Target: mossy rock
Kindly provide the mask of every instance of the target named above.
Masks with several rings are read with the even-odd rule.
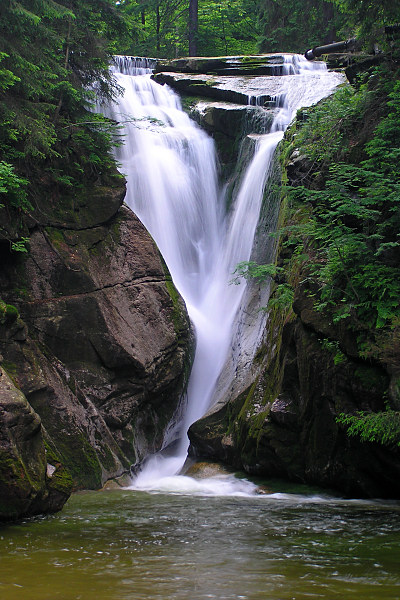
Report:
[[[19,318],[19,313],[18,309],[14,306],[0,301],[0,324],[9,325],[15,322]]]
[[[55,487],[49,486],[46,474],[46,458],[41,425],[41,420],[29,404],[21,391],[17,389],[10,378],[4,370],[0,368],[0,520],[14,520],[24,516],[29,516],[40,513],[60,510],[70,493],[70,486],[66,483]]]

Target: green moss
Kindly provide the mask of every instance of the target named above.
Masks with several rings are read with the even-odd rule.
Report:
[[[173,304],[172,321],[173,319],[174,329],[178,337],[181,333],[182,329],[182,310],[179,302],[179,298],[178,293],[171,279],[167,279],[165,282],[168,292]]]
[[[66,469],[73,483],[74,489],[80,489],[84,488],[95,489],[101,487],[102,481],[101,482],[102,471],[98,456],[90,444],[89,440],[81,433],[78,432],[67,437],[61,436],[50,438],[46,435],[45,442],[45,446],[47,454],[47,461],[53,465],[62,464]],[[63,478],[67,477],[66,473]]]
[[[39,491],[44,485],[44,470],[42,470],[44,466],[40,461],[38,456],[38,461],[33,470],[31,466],[29,470],[20,456],[11,454],[5,451],[0,451],[0,491],[2,487],[4,490],[11,489],[16,491],[17,495],[21,494],[21,498],[24,500],[28,494]],[[0,497],[3,494],[0,492]]]
[[[19,316],[19,312],[17,308],[13,305],[7,304],[0,300],[0,324],[4,324],[7,325],[11,324],[17,320]]]
[[[166,288],[171,299],[173,308],[172,313],[172,320],[174,327],[174,329],[178,339],[178,344],[181,339],[183,331],[186,331],[187,325],[186,319],[184,317],[182,302],[181,298],[176,288],[173,283],[166,264],[161,255],[160,255],[165,275],[165,282]]]
[[[189,95],[183,95],[181,98],[182,109],[186,112],[189,113],[191,112],[198,102],[202,101],[201,97]]]
[[[113,470],[115,467],[115,458],[109,447],[105,445],[103,445],[102,444],[100,454],[101,452],[101,463],[106,470]]]
[[[11,455],[7,452],[0,450],[0,484],[6,485],[10,483],[10,480],[16,479],[17,480],[24,480],[24,471],[22,467],[20,462],[15,457]]]
[[[112,222],[109,226],[111,240],[111,244],[116,245],[120,245],[121,241],[121,221],[122,217],[121,215],[117,215],[117,216]]]
[[[59,229],[53,228],[46,228],[46,232],[50,239],[52,243],[56,243],[56,242],[60,243],[64,243],[65,240],[63,231]]]
[[[61,465],[56,470],[53,474],[49,482],[49,487],[69,496],[73,488],[74,483],[71,475],[68,469]]]
[[[13,292],[16,297],[26,301],[29,300],[30,295],[29,291],[27,287],[22,286],[20,287],[14,288]]]
[[[101,487],[101,481],[102,469],[97,454],[84,434],[77,434],[66,442],[61,444],[59,440],[57,442],[57,447],[60,451],[62,463],[66,465],[72,476],[74,487],[87,487],[91,489],[95,489]]]
[[[2,367],[6,370],[8,375],[12,378],[14,378],[17,376],[18,370],[16,363],[6,360],[5,359],[2,363]]]
[[[7,360],[3,360],[1,364],[1,366],[6,372],[12,381],[12,382],[17,389],[20,389],[18,381],[18,368],[17,364]]]
[[[267,333],[266,341],[258,351],[254,360],[263,367],[261,373],[251,386],[236,399],[235,403],[229,403],[226,419],[226,428],[227,434],[232,435],[235,446],[238,450],[243,464],[252,465],[256,464],[258,460],[259,445],[269,421],[269,415],[271,406],[281,391],[284,368],[284,361],[281,355],[282,333],[283,327],[288,320],[288,310],[282,311],[277,306],[270,310],[266,333]]]

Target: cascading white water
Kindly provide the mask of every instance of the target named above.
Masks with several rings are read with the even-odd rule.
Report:
[[[217,164],[213,142],[181,109],[179,98],[170,88],[157,84],[150,79],[150,65],[138,65],[124,57],[117,59],[121,65],[115,72],[116,81],[125,91],[124,97],[108,111],[109,116],[124,123],[126,139],[117,156],[128,183],[126,202],[139,217],[153,236],[170,270],[174,283],[183,297],[196,332],[196,352],[188,390],[187,406],[176,434],[180,439],[173,457],[160,454],[150,458],[135,481],[135,486],[147,489],[158,485],[159,480],[179,472],[186,458],[188,443],[186,433],[189,426],[206,412],[212,403],[215,386],[229,352],[235,319],[247,284],[229,285],[237,264],[250,258],[265,185],[274,151],[296,109],[315,102],[329,93],[338,83],[337,79],[326,77],[327,71],[319,65],[315,70],[303,57],[287,55],[283,67],[285,82],[277,103],[278,109],[270,133],[258,137],[254,156],[246,171],[229,215],[225,213],[225,201],[218,183]],[[311,86],[307,81],[307,73],[319,74]]]

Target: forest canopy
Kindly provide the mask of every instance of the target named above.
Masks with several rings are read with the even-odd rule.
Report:
[[[386,0],[378,2],[351,0],[153,0],[122,0],[117,5],[129,19],[131,31],[130,41],[123,49],[124,53],[168,58],[189,55],[189,35],[196,35],[196,54],[200,56],[247,54],[262,52],[295,52],[302,53],[313,46],[358,36],[369,49],[376,42],[385,45],[384,26],[400,22],[400,9],[397,2]],[[197,10],[198,17],[195,33],[191,32],[189,13]]]
[[[36,195],[67,193],[70,188],[76,190],[110,170],[114,170],[114,161],[111,156],[111,124],[89,110],[95,96],[112,97],[117,91],[109,70],[110,60],[121,40],[129,31],[125,20],[112,0],[12,0],[0,3],[0,204],[8,210],[23,211],[31,209]]]
[[[200,55],[227,55],[282,51],[302,52],[313,45],[356,34],[369,44],[377,40],[384,44],[383,26],[400,21],[400,6],[390,0],[377,3],[351,0],[169,0],[8,0],[0,3],[0,205],[19,210],[28,210],[39,188],[42,195],[46,188],[65,193],[115,170],[112,156],[113,124],[91,111],[91,106],[99,96],[110,98],[118,92],[108,69],[114,53],[166,57],[188,55],[191,36],[191,50]]]
[[[305,0],[301,3],[297,0],[198,0],[197,55],[204,56],[244,54],[253,54],[259,52],[269,52],[288,51],[302,52],[309,47],[321,42],[332,41],[338,28],[343,22],[336,7],[329,0]],[[132,29],[131,44],[124,50],[128,53],[167,57],[187,55],[190,24],[189,13],[193,0],[122,0],[120,4],[121,10],[129,16]]]

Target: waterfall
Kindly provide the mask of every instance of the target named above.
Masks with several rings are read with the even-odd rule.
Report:
[[[265,186],[275,149],[298,107],[314,103],[329,93],[339,83],[337,78],[329,77],[324,64],[313,65],[298,55],[286,55],[282,71],[282,90],[275,99],[276,113],[270,132],[256,136],[254,155],[243,176],[229,213],[226,213],[223,189],[218,180],[217,160],[213,140],[182,111],[179,98],[169,87],[157,84],[149,78],[153,64],[128,57],[116,57],[114,72],[118,83],[125,91],[119,102],[108,108],[107,115],[124,124],[125,144],[117,150],[117,158],[128,183],[126,202],[138,216],[154,238],[170,270],[175,285],[184,299],[196,333],[196,352],[187,394],[187,403],[182,420],[172,434],[179,439],[173,456],[157,455],[148,459],[135,484],[139,487],[147,488],[156,480],[179,472],[185,460],[188,446],[187,430],[192,423],[205,414],[212,404],[215,387],[230,350],[235,324],[247,284],[230,285],[236,264],[250,259]]]

